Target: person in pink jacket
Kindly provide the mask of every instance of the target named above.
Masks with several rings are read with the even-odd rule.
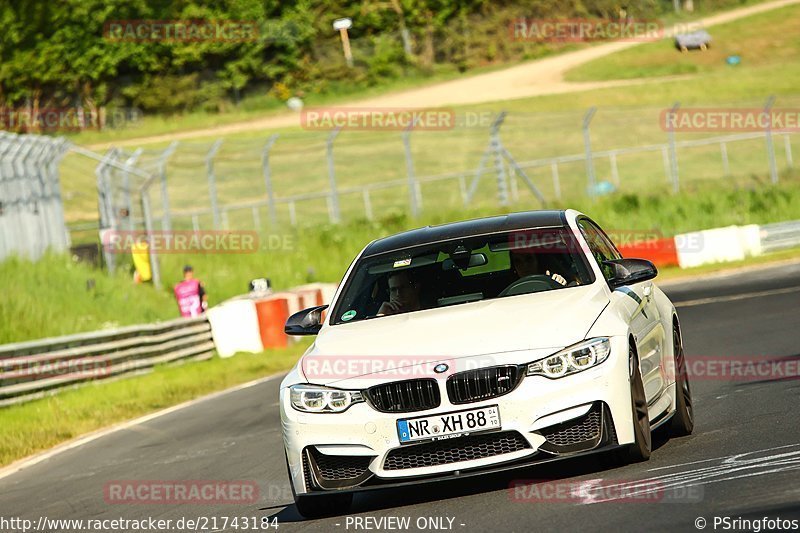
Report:
[[[207,308],[207,295],[201,282],[195,278],[193,269],[190,265],[186,265],[183,270],[184,279],[174,287],[174,291],[177,303],[182,317],[194,317],[204,313]]]

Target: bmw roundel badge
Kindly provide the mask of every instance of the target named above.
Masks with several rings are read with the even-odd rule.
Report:
[[[434,371],[437,373],[442,373],[446,372],[449,368],[450,367],[446,364],[443,363],[439,364],[434,367]]]

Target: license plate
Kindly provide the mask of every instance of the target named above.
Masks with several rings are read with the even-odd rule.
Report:
[[[498,405],[486,407],[423,417],[397,420],[397,426],[400,443],[406,443],[423,440],[442,440],[500,428],[501,426]]]

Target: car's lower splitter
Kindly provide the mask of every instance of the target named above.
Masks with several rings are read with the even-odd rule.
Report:
[[[334,492],[355,492],[460,479],[472,476],[505,471],[604,452],[619,448],[615,429],[608,407],[602,402],[596,402],[590,411],[581,417],[556,426],[549,427],[539,432],[547,436],[556,435],[563,439],[565,432],[582,435],[582,440],[561,445],[550,439],[535,452],[527,456],[484,466],[460,469],[457,462],[452,462],[453,471],[442,473],[385,478],[375,475],[367,469],[367,465],[374,457],[347,458],[361,464],[361,472],[353,468],[353,461],[348,461],[347,469],[353,476],[338,475],[336,480],[325,478],[325,464],[320,464],[320,459],[330,464],[336,459],[323,458],[310,447],[303,450],[303,465],[306,483],[312,490],[307,495],[322,495]],[[396,467],[404,465],[415,466],[414,459],[406,452],[417,448],[420,452],[419,457],[431,458],[434,451],[443,456],[463,455],[469,458],[479,458],[480,449],[490,446],[501,447],[501,454],[520,451],[530,447],[525,439],[516,431],[499,431],[477,435],[466,441],[455,439],[451,441],[440,441],[440,445],[429,443],[393,449],[386,460]],[[392,453],[406,455],[393,458]]]

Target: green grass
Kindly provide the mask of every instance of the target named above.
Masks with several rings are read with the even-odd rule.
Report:
[[[568,103],[563,96],[503,103],[509,114],[500,134],[504,144],[518,162],[583,153],[582,111],[597,102],[604,102],[592,122],[592,147],[601,150],[666,143],[666,135],[661,126],[660,113],[676,99],[685,105],[728,105],[720,101],[693,101],[691,91],[703,89],[703,94],[720,96],[738,91],[729,101],[748,102],[748,108],[761,105],[755,95],[778,94],[776,106],[790,108],[800,105],[800,98],[764,82],[784,76],[776,66],[772,75],[730,81],[721,73],[682,85],[675,82],[573,95]],[[407,178],[402,140],[398,132],[343,132],[336,140],[334,152],[337,181],[340,189],[393,180],[402,182]],[[269,159],[277,198],[329,190],[323,132],[284,131],[274,146]],[[469,182],[489,141],[487,128],[462,128],[450,131],[422,131],[412,134],[411,145],[415,173],[419,178],[457,171],[464,172]],[[229,135],[215,159],[216,186],[220,205],[265,198],[260,149],[271,132]],[[190,218],[179,213],[210,206],[204,158],[212,140],[181,143],[167,167],[170,206],[177,220],[190,227]],[[97,218],[95,162],[76,154],[68,155],[60,167],[68,222]],[[668,186],[660,150],[617,156],[620,191],[640,192]],[[681,182],[723,181],[723,166],[718,143],[704,146],[678,149]],[[743,186],[768,168],[763,138],[727,144],[731,173],[724,182]],[[558,165],[564,199],[585,197],[586,170],[583,161]],[[459,208],[458,183],[454,180],[422,184],[424,198],[444,201],[447,208]],[[375,213],[408,205],[405,186],[371,192],[372,207]],[[299,217],[321,221],[328,217],[324,199],[302,201],[296,205]],[[549,165],[526,171],[549,200],[555,197]],[[361,194],[357,192],[341,195],[342,209],[346,216],[357,216],[364,213]],[[493,196],[493,165],[489,165],[477,197],[490,206]],[[595,163],[598,179],[612,181],[609,159],[598,157]],[[787,166],[784,135],[774,136],[779,169]],[[783,77],[796,79],[787,89],[796,93],[800,83],[800,64]],[[678,133],[678,141],[708,138],[715,134]],[[159,190],[154,187],[151,198],[156,216],[161,212]],[[497,112],[499,105],[471,107],[463,111]],[[279,204],[279,216],[284,224],[290,219],[287,203]],[[797,136],[787,137],[797,160],[800,146]],[[251,227],[251,212],[229,213],[240,218]],[[200,218],[201,227],[212,227],[210,215]],[[267,220],[266,209],[260,210],[260,219]],[[146,153],[151,162],[158,151]],[[626,107],[625,98],[639,107]]]
[[[244,291],[250,278],[268,276],[280,288],[316,280],[337,281],[353,256],[371,239],[425,223],[434,223],[498,213],[493,175],[487,174],[481,182],[473,206],[462,207],[456,180],[422,185],[424,215],[416,222],[406,216],[407,192],[405,186],[373,192],[371,202],[377,221],[365,221],[361,194],[342,194],[343,227],[328,225],[324,200],[297,204],[301,227],[290,227],[285,203],[279,207],[279,227],[262,228],[266,233],[291,236],[292,247],[250,255],[162,256],[165,291],[160,294],[145,286],[133,287],[126,275],[111,279],[78,266],[64,274],[60,258],[38,266],[0,266],[12,294],[0,304],[0,341],[5,342],[98,328],[105,323],[135,323],[176,316],[168,287],[179,279],[181,265],[191,261],[208,286],[212,304]],[[772,188],[766,176],[767,160],[762,138],[728,144],[731,175],[723,176],[719,145],[678,149],[682,194],[671,196],[660,151],[618,157],[619,193],[592,203],[585,195],[586,174],[583,162],[559,165],[562,199],[556,199],[549,167],[527,170],[553,206],[570,206],[585,210],[609,228],[659,229],[665,234],[733,224],[800,219],[798,172],[789,172],[783,135],[774,137],[781,178],[780,187]],[[580,124],[584,108],[602,103],[592,123],[592,144],[596,150],[665,142],[666,136],[659,123],[659,112],[676,99],[686,106],[741,101],[755,102],[770,92],[779,95],[775,106],[800,106],[800,55],[759,65],[747,60],[738,68],[715,68],[682,81],[669,81],[463,107],[460,111],[510,111],[501,133],[503,142],[518,161],[583,152]],[[336,141],[336,169],[340,188],[406,177],[401,138],[397,132],[343,132]],[[323,133],[286,130],[273,149],[271,164],[277,196],[327,190]],[[417,176],[476,168],[489,137],[485,128],[415,133],[411,139]],[[215,165],[220,204],[263,197],[259,148],[269,132],[251,132],[227,137]],[[171,208],[178,211],[209,204],[202,157],[211,142],[200,139],[182,144],[168,168]],[[73,153],[62,164],[62,183],[68,221],[93,220],[97,216],[94,162]],[[797,21],[792,7],[752,18],[751,25],[773,20],[782,30],[769,32],[776,47],[797,47],[796,32],[784,31]],[[231,228],[253,228],[251,212],[230,212]],[[513,210],[540,207],[520,183],[520,197]],[[598,179],[612,181],[608,159],[594,160]],[[745,33],[739,45],[758,50],[759,34]],[[85,291],[86,278],[97,278],[99,291]],[[175,228],[191,228],[189,218],[175,217]],[[74,240],[96,240],[93,231],[72,237]],[[211,228],[211,217],[202,216],[200,227]],[[797,161],[798,140],[788,137]],[[708,134],[678,134],[679,141]],[[156,213],[160,207],[156,190],[151,196]],[[657,51],[662,42],[636,48]],[[145,152],[141,161],[152,161],[155,152]],[[268,220],[266,209],[259,210],[260,220]],[[714,36],[725,35],[723,26]]]
[[[116,256],[121,264],[118,275],[109,276],[63,257],[50,256],[37,264],[15,259],[0,264],[0,276],[7,281],[5,297],[0,302],[0,342],[11,342],[90,330],[117,325],[143,323],[177,317],[177,310],[170,288],[181,279],[183,264],[190,263],[207,288],[211,305],[246,292],[249,280],[258,277],[269,277],[278,289],[315,281],[338,282],[353,257],[371,240],[415,227],[540,207],[530,194],[520,188],[520,200],[502,210],[488,200],[478,207],[465,208],[449,205],[443,193],[438,204],[426,203],[421,217],[415,221],[399,208],[376,210],[377,218],[371,221],[351,214],[341,226],[311,221],[296,227],[285,225],[279,229],[263,227],[260,239],[263,246],[257,253],[225,254],[161,254],[160,261],[164,289],[156,292],[151,285],[133,285],[130,276],[130,262],[125,255]],[[612,194],[593,201],[587,198],[550,202],[549,207],[560,208],[572,207],[588,213],[604,227],[618,231],[633,230],[659,231],[666,236],[694,230],[737,224],[760,224],[784,220],[800,219],[800,171],[783,173],[780,184],[772,186],[765,174],[755,174],[742,184],[700,181],[685,183],[681,193],[674,195],[664,191]],[[95,289],[87,290],[86,281],[95,279]]]
[[[147,115],[140,121],[118,129],[108,129],[104,131],[86,131],[68,135],[72,141],[81,144],[107,143],[135,138],[208,128],[267,117],[287,111],[284,102],[271,95],[265,89],[260,93],[253,91],[242,99],[238,105],[229,105],[227,109],[220,113],[197,111],[174,116]],[[590,43],[552,43],[527,47],[522,57],[507,61],[478,66],[462,72],[453,65],[441,64],[435,65],[433,72],[426,74],[410,68],[402,77],[394,79],[383,79],[370,87],[358,86],[347,80],[321,83],[322,88],[306,95],[304,99],[307,106],[331,105],[425,86],[462,77],[477,75],[509,67],[524,62],[601,44]],[[689,22],[713,13],[760,3],[760,0],[741,0],[736,5],[726,6],[722,10],[707,9],[705,5],[697,5],[693,14],[683,11],[678,14],[669,11],[660,19],[666,28],[674,23]]]
[[[314,281],[338,282],[354,256],[371,240],[425,224],[436,224],[511,211],[540,208],[528,195],[524,195],[522,200],[502,210],[496,207],[464,208],[446,208],[429,205],[420,220],[413,220],[400,210],[388,210],[381,218],[371,221],[362,218],[352,219],[340,226],[323,223],[275,233],[265,231],[265,235],[277,235],[290,244],[289,249],[277,249],[261,253],[232,255],[227,254],[184,256],[171,254],[162,256],[162,270],[167,287],[179,280],[181,264],[191,261],[197,274],[207,285],[212,301],[242,293],[252,277],[269,276],[275,285],[282,288]],[[737,224],[759,224],[783,220],[800,219],[800,173],[784,175],[784,182],[776,187],[768,185],[763,175],[746,187],[728,189],[724,186],[703,184],[688,186],[681,194],[621,194],[598,199],[553,203],[550,207],[564,208],[573,207],[589,214],[603,226],[619,231],[630,230],[656,230],[667,236],[694,230]]]
[[[485,177],[478,191],[479,200],[470,208],[461,207],[455,183],[424,184],[424,214],[413,221],[402,211],[407,198],[404,187],[372,195],[376,221],[364,220],[360,196],[342,196],[345,224],[336,227],[326,223],[324,201],[312,207],[298,205],[302,226],[290,228],[285,207],[280,213],[282,229],[262,228],[265,234],[289,238],[290,247],[243,255],[165,255],[161,261],[165,290],[131,283],[124,259],[120,273],[114,277],[55,255],[35,264],[15,259],[0,263],[0,276],[7,291],[0,303],[0,343],[173,318],[178,314],[169,287],[179,279],[181,265],[190,261],[209,289],[211,305],[245,291],[249,279],[267,275],[279,289],[311,281],[338,281],[354,255],[370,240],[416,226],[539,207],[521,187],[519,200],[507,209],[496,208],[491,175]],[[680,55],[665,42],[640,46],[592,63],[570,74],[571,80],[616,79],[622,70],[627,78],[687,74],[689,78],[462,107],[459,111],[510,111],[502,132],[503,141],[518,161],[582,152],[580,122],[584,108],[601,106],[591,130],[595,150],[663,142],[665,137],[658,125],[658,113],[676,99],[687,105],[759,102],[768,94],[778,94],[777,105],[792,106],[800,86],[796,6],[713,29],[715,45],[709,53]],[[768,185],[762,140],[729,147],[732,175],[722,178],[718,146],[680,151],[682,193],[670,196],[659,153],[619,158],[621,193],[591,201],[584,195],[585,173],[582,163],[560,167],[563,200],[556,200],[547,169],[528,171],[554,207],[575,207],[589,214],[608,229],[657,230],[665,235],[718,226],[800,219],[800,174],[785,171],[777,188]],[[290,367],[305,344],[292,349],[158,368],[151,375],[93,384],[44,399],[0,410],[0,465],[79,435],[214,391]],[[336,158],[340,187],[406,177],[399,134],[344,132],[337,141]],[[278,196],[326,189],[323,134],[284,129],[274,150],[273,171]],[[488,139],[486,128],[414,133],[412,144],[417,176],[475,168]],[[148,117],[136,127],[107,132],[84,132],[71,139],[80,143],[102,142],[221,125],[280,112],[282,104],[264,95],[245,100],[235,112],[218,115],[195,113],[180,117]],[[242,133],[228,137],[216,165],[221,204],[261,196],[259,147],[271,131]],[[208,204],[201,158],[209,138],[183,144],[168,172],[173,210]],[[69,222],[96,220],[95,162],[70,153],[62,164],[62,184]],[[430,78],[405,78],[367,89],[343,86],[307,100],[310,105],[325,105],[455,78],[461,74],[445,68]],[[706,266],[691,270],[665,269],[663,278],[716,270],[722,266]],[[231,227],[250,227],[249,213],[230,213]],[[722,60],[729,53],[741,53],[744,62],[738,68],[727,67]],[[797,255],[792,250],[743,262],[753,264]],[[597,160],[598,179],[609,179],[608,161]],[[776,140],[780,168],[786,167],[781,137]],[[72,239],[94,241],[92,231]],[[210,218],[204,217],[201,226],[210,228]]]
[[[248,279],[267,274],[279,289],[314,280],[337,281],[355,254],[371,239],[421,225],[494,214],[503,211],[493,208],[438,212],[431,206],[420,220],[411,220],[401,212],[387,213],[378,221],[354,220],[340,226],[322,225],[293,230],[287,236],[290,248],[255,254],[231,255],[163,256],[162,267],[167,288],[160,292],[147,285],[133,285],[126,275],[109,276],[73,262],[67,258],[51,256],[36,264],[14,259],[0,264],[0,272],[10,292],[0,303],[3,342],[97,328],[112,325],[144,322],[176,316],[175,306],[168,287],[179,278],[181,265],[189,260],[208,287],[212,304],[244,291]],[[159,367],[151,374],[105,383],[94,383],[19,406],[0,409],[0,465],[73,438],[73,437],[217,390],[290,368],[307,342],[286,350],[275,350],[256,355],[240,354],[232,358]],[[659,231],[665,235],[710,227],[800,218],[800,174],[785,175],[783,183],[775,187],[759,182],[757,186],[722,191],[718,188],[692,188],[678,195],[618,195],[571,205],[593,216],[602,226],[616,231],[635,230]],[[666,269],[660,279],[711,271],[726,267],[796,257],[796,249],[739,263],[704,267],[685,271]],[[515,204],[505,211],[531,208],[530,202]],[[87,278],[95,279],[96,289],[86,291]]]
[[[307,345],[307,341],[285,350],[272,350],[259,354],[239,354],[232,358],[157,367],[151,374],[113,381],[92,383],[47,398],[0,409],[0,466],[86,433],[206,394],[289,368]],[[48,336],[70,328],[94,329],[113,316],[121,323],[133,323],[174,316],[174,304],[168,291],[158,292],[148,285],[132,285],[125,275],[109,277],[64,258],[51,256],[36,264],[15,260],[0,264],[0,272],[13,292],[0,302],[4,336]],[[269,274],[280,288],[311,280],[337,281],[356,252],[369,240],[418,225],[498,213],[497,209],[430,213],[413,222],[398,212],[379,221],[356,220],[340,227],[322,226],[293,233],[292,249],[248,255],[206,255],[189,258],[211,291],[211,303],[242,292],[247,278]],[[788,176],[781,185],[732,190],[720,193],[718,189],[688,191],[676,196],[649,195],[623,195],[575,205],[612,230],[656,230],[666,235],[708,227],[800,218],[800,175]],[[797,250],[790,250],[726,265],[709,265],[690,270],[665,269],[658,279],[668,279],[732,267],[797,257]],[[166,256],[162,263],[168,285],[178,279],[179,267],[186,257]],[[37,299],[27,298],[24,308],[8,305],[29,292]],[[95,278],[98,292],[84,290],[86,277]],[[27,323],[34,317],[37,330]],[[52,318],[42,322],[37,316]]]
[[[75,262],[67,256],[49,255],[36,262],[13,258],[0,263],[0,277],[3,281],[4,296],[0,301],[0,343],[4,343],[62,335],[128,324],[152,322],[177,317],[177,306],[167,292],[158,292],[147,286],[134,286],[127,274],[110,276],[105,272]]]
[[[583,114],[588,107],[599,106],[591,130],[593,149],[598,150],[664,143],[666,139],[659,113],[677,100],[684,106],[761,106],[769,94],[777,95],[776,107],[800,107],[800,41],[797,37],[800,6],[792,6],[713,28],[715,47],[707,53],[678,54],[668,42],[644,44],[590,63],[610,73],[633,71],[629,56],[657,70],[665,65],[710,61],[687,79],[652,80],[648,83],[460,107],[456,112],[510,112],[501,131],[503,142],[518,162],[584,152],[581,125]],[[291,129],[244,132],[227,136],[214,162],[220,205],[265,198],[260,152],[270,134],[280,133],[270,158],[275,193],[279,198],[329,189],[324,144],[326,133]],[[334,153],[339,188],[406,178],[406,164],[399,132],[344,132],[336,139]],[[445,132],[419,131],[412,134],[411,143],[416,176],[427,176],[456,171],[472,175],[488,142],[488,127],[460,128]],[[179,212],[210,205],[203,158],[214,140],[214,136],[182,141],[167,168],[171,209]],[[71,222],[97,219],[95,161],[70,153],[61,165],[67,219]],[[618,156],[619,189],[626,192],[643,192],[668,187],[660,151]],[[728,144],[731,174],[724,181],[734,186],[746,186],[767,168],[764,140],[756,139]],[[682,183],[721,182],[723,171],[719,145],[680,149],[678,155]],[[583,162],[559,165],[563,200],[585,197],[585,170]],[[447,210],[459,209],[458,183],[451,181],[423,185],[424,196]],[[404,187],[374,191],[371,198],[375,213],[400,208],[407,203]],[[297,203],[298,214],[305,220],[324,221],[328,216],[324,199]],[[549,166],[528,171],[548,199],[555,198]],[[342,195],[342,209],[350,218],[365,213],[360,194]],[[197,116],[168,122],[178,130],[215,124],[216,118]],[[728,45],[747,50],[742,66],[725,66],[723,49]],[[139,162],[149,169],[167,143],[150,144]],[[479,206],[490,207],[493,197],[491,174],[485,177],[477,197],[488,199]],[[598,179],[612,181],[609,159],[596,160]],[[784,136],[775,136],[779,168],[787,167]],[[231,212],[235,223],[252,224],[252,214]],[[713,134],[678,133],[678,141],[706,138]],[[281,204],[279,216],[285,225],[289,217],[287,204]],[[788,137],[796,158],[800,147],[796,138]],[[158,191],[151,196],[156,214],[160,211]],[[201,227],[212,227],[208,216],[200,218]],[[190,218],[178,215],[178,224],[190,225]],[[266,210],[260,210],[261,219],[266,221]]]
[[[796,63],[800,50],[800,6],[794,5],[713,27],[709,29],[713,39],[711,47],[706,51],[696,51],[681,53],[675,49],[672,38],[631,48],[606,57],[597,59],[570,71],[567,75],[569,81],[585,81],[640,78],[679,75],[704,75],[728,71],[733,76],[770,67],[783,67],[789,70],[788,64]],[[742,62],[739,66],[728,66],[724,59],[731,55],[740,55]]]
[[[592,145],[595,150],[611,149],[665,143],[667,137],[661,126],[660,112],[679,100],[683,106],[761,106],[768,94],[777,94],[776,107],[791,108],[800,106],[800,56],[792,63],[760,67],[744,67],[735,73],[723,70],[681,82],[673,81],[473,106],[458,110],[495,113],[502,108],[510,112],[500,133],[504,144],[518,162],[584,153],[581,123],[585,108],[601,104],[592,124]],[[339,188],[407,178],[401,136],[396,132],[344,132],[337,138],[334,151]],[[282,130],[270,158],[275,194],[279,197],[329,190],[323,132],[303,132]],[[470,180],[488,143],[488,128],[460,128],[449,132],[420,131],[412,134],[411,145],[416,175],[421,177],[456,171],[465,172]],[[241,133],[227,137],[214,162],[220,205],[265,198],[261,164],[261,147],[272,131]],[[167,168],[171,209],[178,211],[210,205],[203,157],[214,139],[182,142]],[[95,162],[71,153],[62,164],[62,180],[68,221],[96,219]],[[638,192],[668,187],[660,151],[618,156],[620,190]],[[768,168],[763,138],[728,144],[731,174],[724,182],[743,186]],[[722,181],[723,169],[719,145],[679,149],[678,157],[682,181]],[[585,196],[585,168],[582,161],[558,166],[564,198]],[[457,181],[448,181],[422,185],[425,198],[441,200],[454,209],[460,205]],[[403,186],[374,192],[371,199],[376,213],[408,204]],[[325,220],[327,213],[324,199],[297,203],[298,214],[305,219]],[[549,166],[528,171],[548,199],[555,197]],[[364,213],[360,193],[342,195],[343,212],[351,217]],[[611,180],[610,164],[607,158],[596,159],[598,179]],[[485,175],[477,198],[493,199],[491,172]],[[784,136],[774,138],[779,167],[786,168]],[[678,141],[710,137],[715,134],[678,133]],[[797,136],[788,137],[796,158],[800,151]],[[158,191],[152,193],[155,213],[161,212]],[[282,222],[289,219],[287,204],[279,204]],[[211,227],[210,217],[201,218],[201,227]],[[261,219],[266,221],[267,211],[261,210]],[[249,221],[249,211],[240,215]]]
[[[65,136],[77,144],[113,143],[130,139],[202,129],[255,120],[286,113],[288,109],[285,102],[265,92],[261,94],[253,94],[243,98],[239,104],[224,112],[194,111],[178,115],[145,114],[141,119],[120,128],[109,128],[103,131],[87,130],[77,133],[65,132]],[[432,73],[426,75],[416,71],[397,79],[386,79],[370,87],[357,86],[347,82],[327,82],[325,92],[307,94],[303,99],[306,107],[315,107],[339,104],[427,86],[464,77],[483,74],[513,66],[521,62],[584,48],[591,45],[583,43],[568,43],[538,48],[535,53],[513,61],[482,66],[462,72],[452,65],[437,65]]]
[[[240,354],[228,359],[213,358],[207,361],[157,367],[149,374],[106,382],[96,382],[61,392],[56,395],[19,405],[0,408],[0,467],[14,461],[81,435],[204,395],[289,369],[309,343],[303,342],[289,349],[271,350],[258,354]],[[267,405],[276,402],[275,398],[268,401]]]

